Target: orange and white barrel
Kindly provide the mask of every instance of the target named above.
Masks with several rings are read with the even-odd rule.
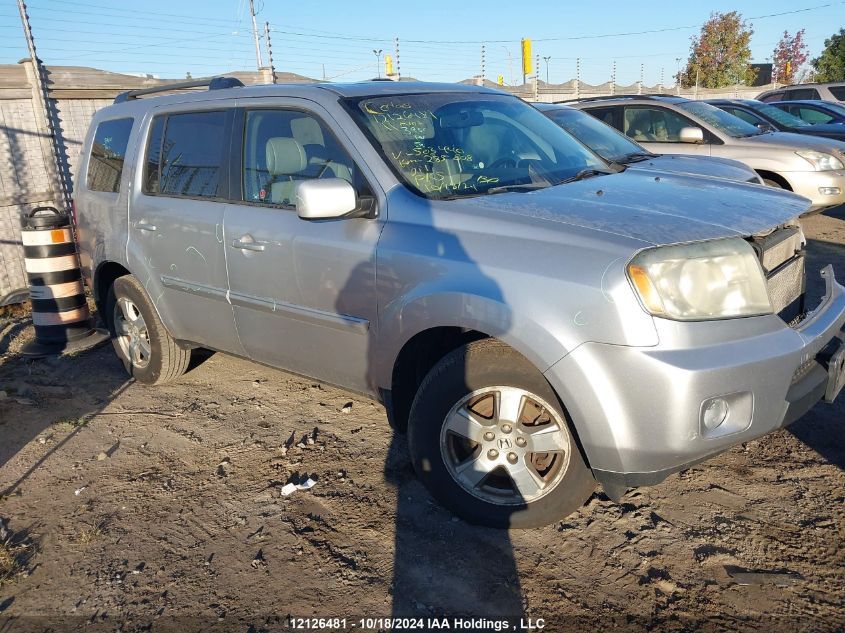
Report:
[[[43,355],[64,351],[74,343],[91,336],[93,332],[79,267],[75,241],[68,216],[52,207],[40,207],[22,216],[21,234],[32,309],[32,317],[36,339],[29,352],[24,348],[24,354]]]

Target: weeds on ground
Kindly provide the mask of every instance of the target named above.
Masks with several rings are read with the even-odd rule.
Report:
[[[92,543],[102,537],[108,530],[108,527],[111,519],[110,515],[101,518],[93,525],[79,530],[75,538],[75,542],[85,545]]]
[[[0,543],[0,586],[6,581],[15,576],[21,569],[15,550],[12,546],[4,543]]]
[[[81,416],[75,419],[59,420],[53,423],[53,427],[63,431],[70,431],[86,426],[90,420],[87,416]]]

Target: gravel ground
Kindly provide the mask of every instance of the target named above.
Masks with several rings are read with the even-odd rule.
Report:
[[[507,532],[470,527],[436,506],[413,477],[402,437],[391,434],[382,407],[338,389],[220,354],[208,355],[178,383],[155,388],[129,382],[108,346],[74,357],[31,362],[15,355],[31,334],[26,316],[0,313],[0,518],[0,540],[8,543],[0,553],[0,630],[179,630],[262,631],[285,630],[285,616],[347,617],[347,630],[361,617],[432,616],[518,617],[545,620],[545,631],[600,630],[839,631],[845,629],[845,473],[845,397],[832,406],[821,404],[788,429],[748,443],[653,487],[630,491],[619,505],[597,492],[579,513],[544,529]],[[845,278],[845,209],[806,219],[811,271],[830,261]],[[283,497],[282,486],[310,479],[316,485]],[[476,621],[474,630],[496,630]]]

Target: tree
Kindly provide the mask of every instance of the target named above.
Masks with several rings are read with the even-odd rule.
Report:
[[[845,80],[845,28],[840,28],[838,33],[825,40],[824,44],[824,48],[820,56],[812,60],[812,65],[815,71],[815,81],[822,82],[841,81]]]
[[[691,38],[691,52],[685,68],[679,78],[682,86],[689,87],[697,84],[709,88],[717,88],[741,83],[748,84],[753,82],[756,72],[749,64],[751,58],[750,41],[753,31],[737,11],[726,13],[713,12],[707,22],[702,26],[700,34]]]
[[[804,40],[805,29],[800,29],[793,37],[785,30],[773,53],[773,79],[780,83],[787,84],[794,84],[794,79],[799,70],[808,60],[807,46]]]

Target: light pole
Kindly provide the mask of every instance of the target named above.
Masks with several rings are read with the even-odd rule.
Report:
[[[380,71],[381,66],[380,65],[380,58],[384,50],[380,49],[373,49],[373,52],[377,59],[377,67],[378,77],[381,78]]]
[[[511,53],[509,49],[503,45],[500,46],[507,52],[508,58],[508,62],[510,77],[509,85],[513,85],[514,81],[513,66],[513,62]]]
[[[551,56],[544,56],[543,58],[545,62],[546,66],[546,83],[548,86],[549,82],[549,61],[551,60]]]
[[[677,65],[676,84],[676,91],[679,96],[680,94],[680,66],[681,58],[677,56],[676,61]]]

